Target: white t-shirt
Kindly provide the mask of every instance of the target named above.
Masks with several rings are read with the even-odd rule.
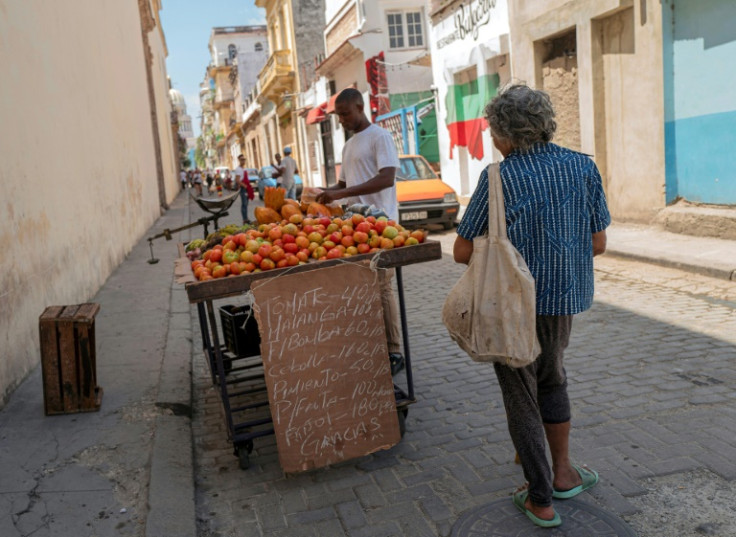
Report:
[[[287,155],[281,161],[280,165],[283,169],[283,173],[279,179],[281,185],[288,191],[295,183],[294,174],[297,168],[296,161],[292,157]]]
[[[186,172],[182,170],[180,173],[180,178],[181,182],[186,182],[187,180],[187,176]]]
[[[241,182],[243,181],[244,173],[244,169],[240,166],[238,166],[232,171],[233,187],[239,183],[237,182]]]
[[[353,135],[346,143],[343,149],[340,179],[349,187],[365,183],[377,175],[380,169],[388,167],[398,168],[400,164],[397,151],[390,133],[377,125],[372,124],[363,130]],[[398,207],[395,183],[393,186],[375,193],[362,195],[348,199],[347,204],[358,203],[372,205],[384,211],[390,218],[398,220]]]

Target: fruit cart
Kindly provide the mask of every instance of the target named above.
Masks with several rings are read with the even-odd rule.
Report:
[[[240,468],[247,469],[254,439],[274,434],[263,368],[258,345],[260,341],[257,326],[248,306],[239,309],[230,307],[219,308],[219,315],[225,342],[221,340],[218,325],[218,316],[213,301],[243,295],[250,290],[253,283],[263,279],[276,277],[287,272],[291,274],[322,269],[347,262],[369,264],[382,268],[395,268],[399,310],[404,350],[406,382],[404,387],[398,387],[394,381],[394,394],[398,413],[399,429],[402,435],[409,405],[416,401],[414,391],[402,274],[402,266],[441,259],[441,243],[431,240],[412,246],[383,251],[378,254],[364,254],[342,259],[316,261],[296,266],[199,282],[195,280],[182,247],[182,256],[177,262],[177,274],[185,285],[189,301],[197,306],[204,352],[213,382],[218,388],[224,411],[229,440],[233,443],[235,455],[239,458]]]

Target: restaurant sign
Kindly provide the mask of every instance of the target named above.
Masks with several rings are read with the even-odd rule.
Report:
[[[478,39],[481,27],[489,23],[491,18],[491,12],[496,6],[498,0],[473,0],[465,5],[461,3],[454,15],[454,31],[448,35],[440,39],[437,44],[438,50],[458,40],[464,40],[466,36],[471,35],[474,41]]]

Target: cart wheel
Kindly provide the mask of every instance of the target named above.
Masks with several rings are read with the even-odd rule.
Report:
[[[406,418],[408,414],[408,408],[398,408],[397,411],[398,420],[400,435],[402,439],[405,434],[406,430],[405,421],[406,423]]]
[[[242,448],[238,450],[239,466],[241,470],[247,470],[250,466],[249,453],[244,449]]]
[[[253,449],[253,441],[248,441],[242,445],[236,446],[235,450],[239,460],[239,466],[241,470],[246,470],[250,467],[250,463],[249,456]]]

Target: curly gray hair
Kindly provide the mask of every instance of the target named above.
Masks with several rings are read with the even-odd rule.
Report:
[[[510,142],[514,148],[526,150],[538,142],[548,142],[552,140],[557,125],[554,119],[555,113],[549,95],[541,90],[535,90],[523,84],[516,84],[503,89],[499,93],[484,109],[484,115],[490,126],[493,136],[500,140]]]

